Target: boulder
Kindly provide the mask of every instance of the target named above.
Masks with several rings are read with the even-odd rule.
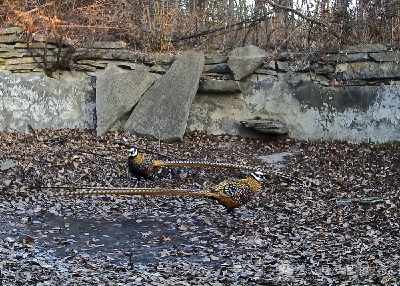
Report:
[[[251,74],[262,65],[264,61],[268,58],[268,54],[264,51],[256,46],[251,45],[249,46],[234,49],[229,57],[228,64],[229,68],[231,69],[234,74],[235,80],[240,80],[245,77]]]
[[[204,54],[190,51],[182,54],[178,58],[171,66],[169,70],[152,86],[140,100],[127,121],[124,128],[125,131],[166,141],[170,141],[183,140],[183,136],[186,129],[189,113],[189,109],[197,91],[204,64]]]
[[[138,64],[134,70],[121,69],[110,64],[105,70],[105,71],[97,76],[96,85],[96,100],[97,122],[97,135],[102,135],[118,124],[122,117],[127,116],[134,106],[149,87],[153,84],[155,80],[154,76],[149,73],[147,67]]]

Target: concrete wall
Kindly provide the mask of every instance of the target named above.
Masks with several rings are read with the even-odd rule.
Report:
[[[283,78],[279,78],[263,75],[252,75],[241,82],[243,92],[234,94],[213,94],[201,93],[197,95],[192,105],[188,125],[189,130],[204,130],[210,133],[217,134],[223,133],[248,135],[250,131],[239,122],[255,117],[276,119],[286,124],[289,130],[289,136],[293,138],[310,140],[344,140],[352,142],[359,142],[370,141],[377,142],[398,141],[400,137],[400,82],[394,82],[390,85],[364,86],[322,87],[314,82],[306,75],[302,76],[301,83],[296,87],[291,86],[288,81],[293,77],[287,73]]]
[[[15,132],[24,132],[31,128],[37,129],[38,128],[50,127],[55,129],[70,128],[77,128],[94,129],[96,125],[94,77],[81,73],[73,74],[66,72],[58,79],[51,78],[41,73],[32,73],[14,74],[7,72],[0,72],[0,131]]]

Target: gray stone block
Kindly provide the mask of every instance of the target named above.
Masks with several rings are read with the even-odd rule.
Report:
[[[268,69],[262,68],[264,69],[259,69],[255,70],[255,72],[253,73],[258,74],[267,75],[274,76],[278,76],[278,73],[274,70]]]
[[[339,55],[339,61],[342,62],[353,62],[368,61],[369,59],[369,57],[367,53],[351,53],[347,54],[343,54]]]
[[[19,34],[24,32],[22,28],[18,27],[9,27],[7,28],[1,28],[0,31],[0,35],[15,34]]]
[[[277,71],[287,72],[289,69],[289,64],[287,62],[277,61],[276,63]]]
[[[295,65],[294,65],[290,67],[290,70],[294,72],[309,72],[310,70],[310,65],[305,63],[300,63]]]
[[[222,63],[226,63],[228,60],[228,56],[220,54],[208,54],[210,55],[205,55],[205,65],[216,64]]]
[[[16,27],[12,27],[10,28],[0,29],[0,43],[22,43],[26,42],[26,39],[25,34],[22,28]]]
[[[395,52],[391,52],[387,51],[389,52],[370,53],[369,56],[374,60],[378,62],[400,62],[400,54]]]
[[[347,54],[354,53],[369,53],[378,52],[387,51],[387,48],[382,44],[360,44],[356,45],[348,45],[344,46],[342,50],[339,52],[344,53],[349,53]]]
[[[245,77],[251,74],[262,65],[264,61],[268,58],[268,54],[264,51],[256,46],[251,45],[245,47],[237,48],[233,50],[231,55],[229,56],[228,65],[234,74],[235,80],[240,80]]]
[[[126,116],[132,109],[142,96],[154,82],[155,78],[148,72],[148,68],[137,64],[136,70],[123,70],[111,65],[102,74],[97,75],[96,90],[97,131],[97,135],[102,135],[118,124],[122,117]]]
[[[280,54],[279,53],[278,60],[281,61],[291,61],[301,59],[307,56],[306,55],[306,54],[299,52],[284,52]]]
[[[98,49],[125,49],[126,47],[126,43],[122,41],[118,41],[116,42],[97,42],[93,43],[93,48]]]
[[[241,91],[239,82],[238,81],[218,80],[205,80],[200,83],[199,87],[198,92],[207,93],[212,93],[229,94],[239,92]]]
[[[216,73],[221,74],[232,73],[232,72],[229,67],[226,63],[221,63],[219,64],[213,64],[205,65],[203,69],[203,73]]]
[[[180,55],[163,77],[157,81],[146,93],[140,100],[127,121],[124,128],[125,131],[166,141],[183,140],[183,136],[186,129],[190,106],[197,91],[204,64],[204,54],[190,51]]]
[[[249,120],[241,121],[246,127],[251,128],[259,132],[270,134],[278,134],[282,135],[284,134],[288,134],[289,130],[287,126],[282,122],[278,120],[270,119],[266,120]]]

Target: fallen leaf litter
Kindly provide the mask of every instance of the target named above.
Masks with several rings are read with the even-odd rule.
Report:
[[[272,140],[248,139],[225,135],[209,135],[199,132],[188,133],[181,143],[164,143],[116,132],[97,138],[92,131],[46,129],[26,134],[0,133],[0,161],[2,168],[0,175],[0,277],[2,285],[83,285],[171,285],[194,285],[325,284],[362,285],[369,284],[398,285],[400,278],[399,176],[400,154],[399,147],[379,144],[351,144],[344,142],[309,142],[290,140]],[[158,170],[147,183],[137,182],[126,174],[126,158],[128,145],[155,151],[175,159],[216,161],[275,168],[259,158],[267,155],[286,152],[293,155],[285,157],[281,170],[296,177],[315,187],[306,189],[277,177],[268,175],[254,201],[240,208],[230,218],[230,228],[226,225],[227,215],[217,202],[201,198],[184,197],[108,196],[61,198],[49,197],[58,190],[31,189],[31,185],[81,185],[125,187],[136,185],[148,187],[206,189],[226,180],[246,177],[248,173],[236,170],[189,168],[166,168]]]

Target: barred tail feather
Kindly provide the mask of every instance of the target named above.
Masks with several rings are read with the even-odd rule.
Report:
[[[257,168],[249,166],[234,164],[228,163],[208,162],[206,161],[202,162],[198,161],[167,161],[165,162],[159,161],[155,163],[157,167],[160,166],[178,166],[199,167],[208,167],[225,168],[238,169],[250,171],[262,171],[258,168]]]
[[[61,192],[53,195],[57,197],[62,196],[68,196],[91,195],[146,195],[155,196],[178,195],[203,196],[207,196],[207,194],[198,190],[180,189],[166,189],[144,188],[125,188],[119,187],[115,188],[103,187],[64,187],[67,189],[72,189],[69,191]]]
[[[285,174],[274,170],[267,170],[253,167],[249,166],[227,163],[207,162],[207,161],[202,162],[198,161],[179,161],[175,160],[173,161],[156,161],[155,164],[157,167],[164,166],[177,166],[200,167],[209,167],[224,168],[237,169],[255,172],[258,171],[268,174],[274,175],[283,178],[292,182],[304,188],[308,188],[305,183],[299,179]]]

